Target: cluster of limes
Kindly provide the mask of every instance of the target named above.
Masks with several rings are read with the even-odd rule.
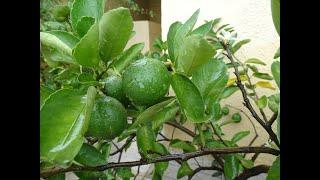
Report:
[[[97,98],[91,115],[87,136],[95,137],[101,139],[113,139],[121,134],[128,125],[127,120],[127,116],[125,106],[132,104],[136,106],[150,106],[162,100],[163,97],[167,94],[170,83],[170,74],[165,65],[161,61],[150,58],[143,58],[132,63],[126,68],[122,75],[113,74],[102,80],[105,84],[104,93],[105,95],[99,95]]]

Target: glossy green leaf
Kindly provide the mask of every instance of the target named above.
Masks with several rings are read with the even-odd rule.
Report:
[[[169,162],[157,162],[159,163],[155,163],[155,167],[153,172],[152,179],[162,179],[162,177],[169,165]],[[169,153],[169,152],[164,145],[159,143],[155,143],[155,147],[156,151],[162,155],[168,155]]]
[[[273,163],[268,172],[268,174],[266,180],[280,180],[280,157],[279,155]]]
[[[265,95],[261,97],[256,101],[258,102],[256,102],[259,108],[262,109],[266,107],[268,103],[268,99]]]
[[[171,61],[173,62],[175,61],[174,50],[174,39],[177,31],[182,25],[182,23],[180,22],[176,22],[172,24],[171,25],[169,28],[167,36],[168,52],[169,56]]]
[[[220,96],[222,92],[223,92],[228,81],[228,75],[227,68],[224,62],[219,60],[214,59],[210,59],[208,62],[202,65],[193,73],[192,77],[192,81],[197,87],[199,89],[202,96],[206,104],[208,104],[210,98],[211,102],[215,102]]]
[[[192,174],[193,172],[193,171],[187,162],[183,162],[180,167],[177,173],[177,179],[179,179],[185,176],[188,176]]]
[[[55,91],[53,90],[48,87],[41,85],[40,86],[40,107],[42,106],[45,101],[49,96],[51,94]]]
[[[197,34],[202,36],[206,36],[209,31],[213,28],[213,21],[209,21],[195,29],[190,33],[194,35]]]
[[[110,60],[120,54],[125,47],[128,41],[131,36],[133,27],[133,20],[131,16],[130,11],[126,8],[121,7],[116,9],[112,9],[103,15],[99,23],[99,35],[100,49],[100,53],[102,60],[106,62]]]
[[[45,160],[54,162],[58,164],[65,165],[73,160],[82,146],[84,134],[88,127],[89,120],[93,106],[96,93],[96,89],[94,87],[90,87],[87,92],[86,96],[75,90],[68,89],[64,89],[57,91],[51,95],[49,97],[42,106],[40,112],[40,157]]]
[[[234,45],[233,46],[231,50],[234,54],[235,53],[244,45],[250,42],[252,40],[248,39],[243,39],[245,40],[242,40],[238,42]]]
[[[226,155],[225,158],[224,171],[225,179],[228,180],[233,180],[237,175],[239,171],[239,162],[236,157],[237,156],[231,155]]]
[[[180,51],[174,51],[179,53],[179,55],[177,59],[176,60],[175,64],[177,71],[182,72],[184,72],[187,76],[191,76],[192,73],[203,64],[204,64],[210,60],[216,53],[215,49],[213,47],[209,42],[199,35],[191,35],[187,37],[186,37],[183,42],[181,46]]]
[[[175,105],[173,106],[165,107],[161,110],[156,113],[152,118],[152,129],[155,130],[159,127],[163,125],[166,122],[170,120],[175,119],[177,113],[179,109],[179,107]]]
[[[259,71],[257,67],[253,65],[247,64],[247,67],[254,72],[258,72]]]
[[[271,76],[267,73],[253,73],[253,76],[261,79],[269,80],[273,80],[273,77]]]
[[[280,94],[275,94],[268,97],[268,106],[271,111],[275,113],[278,112],[279,105],[280,101]]]
[[[141,156],[145,158],[149,158],[153,155],[148,152],[150,151],[155,151],[155,145],[156,137],[154,133],[151,128],[147,125],[145,125],[143,126],[138,128],[136,135],[137,141],[138,150]]]
[[[71,24],[74,30],[76,31],[78,22],[80,21],[82,17],[91,17],[96,19],[96,22],[98,22],[103,14],[104,12],[105,4],[105,0],[74,0],[72,6],[70,14],[70,18]]]
[[[248,64],[252,63],[250,64],[255,64],[266,65],[264,62],[259,59],[255,58],[251,58],[245,61],[246,64],[250,63]]]
[[[93,146],[86,143],[84,143],[81,148],[79,152],[75,158],[73,159],[77,162],[83,165],[88,166],[97,166],[102,165],[107,163],[107,162],[102,154],[94,147]]]
[[[240,155],[237,154],[236,157],[244,167],[249,169],[253,167],[254,165],[253,161],[246,159]]]
[[[131,177],[134,177],[134,174],[132,172],[130,167],[122,167],[120,168],[116,168],[116,170],[117,176],[124,180],[130,180]]]
[[[280,57],[280,47],[279,47],[276,52],[273,58],[276,59]]]
[[[271,68],[272,74],[277,84],[278,88],[280,88],[280,62],[278,61],[276,61],[272,63]]]
[[[105,162],[108,162],[109,156],[111,149],[111,145],[108,143],[104,143],[103,145],[102,143],[101,149],[101,153],[103,157]]]
[[[76,31],[79,36],[82,37],[87,33],[90,28],[95,22],[95,18],[87,16],[83,16],[79,21],[77,24]]]
[[[192,16],[183,24],[178,28],[175,34],[174,39],[174,61],[178,59],[177,58],[179,55],[180,49],[183,43],[181,42],[184,42],[184,38],[191,32],[197,20],[200,10],[199,8],[198,10],[194,12]]]
[[[180,105],[183,113],[186,115],[187,119],[194,123],[198,123],[205,122],[206,120],[204,116],[204,103],[201,95],[197,87],[193,84],[191,80],[184,76],[176,73],[172,75],[172,82],[171,84],[174,91],[176,95]]]
[[[110,66],[115,68],[117,71],[121,73],[125,68],[133,62],[135,61],[135,57],[142,51],[145,45],[143,44],[145,43],[138,43],[133,45],[122,53],[121,53],[119,58],[110,65]]]
[[[279,36],[280,36],[280,0],[271,0],[271,5],[272,17],[275,28]]]
[[[176,98],[171,98],[169,99],[154,105],[148,108],[139,115],[135,121],[130,127],[128,130],[129,132],[132,129],[136,128],[138,125],[146,123],[147,121],[151,121],[155,115],[165,108],[168,104],[172,103],[175,99]]]
[[[79,40],[77,38],[70,34],[66,32],[60,31],[53,31],[49,32],[40,32],[40,39],[42,47],[41,51],[45,55],[43,56],[51,61],[58,61],[70,63],[75,63],[72,56],[72,49]]]
[[[237,143],[237,142],[250,134],[250,131],[242,131],[240,132],[239,132],[234,135],[231,140],[233,143]]]
[[[94,67],[98,66],[100,60],[99,51],[99,34],[98,23],[92,25],[88,32],[80,41],[73,50],[73,57],[74,55],[76,61],[81,65],[87,67]]]
[[[229,97],[233,94],[238,90],[240,89],[235,85],[234,86],[230,86],[224,89],[223,94],[222,92],[221,98],[224,99]]]
[[[192,152],[196,151],[196,147],[194,146],[189,142],[180,140],[181,139],[174,139],[170,142],[170,146],[174,148],[178,148],[183,150],[185,152]]]

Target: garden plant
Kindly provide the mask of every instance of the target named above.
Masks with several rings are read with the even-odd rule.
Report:
[[[65,25],[60,29],[53,29],[42,27],[40,32],[42,64],[40,86],[40,177],[46,179],[65,179],[65,172],[73,172],[81,179],[135,179],[139,172],[134,174],[131,168],[153,163],[152,179],[162,179],[169,165],[169,161],[175,161],[181,165],[176,175],[177,179],[184,177],[191,179],[194,175],[203,170],[212,170],[212,176],[224,176],[226,180],[237,179],[245,179],[266,172],[268,180],[280,179],[280,48],[275,52],[274,61],[271,66],[271,74],[261,71],[261,66],[267,66],[264,61],[253,57],[242,61],[236,56],[236,52],[251,40],[246,39],[242,40],[238,39],[235,30],[227,24],[222,25],[219,18],[208,21],[194,29],[200,10],[190,13],[191,17],[185,22],[175,22],[170,26],[165,42],[162,37],[157,38],[153,45],[155,50],[142,54],[143,43],[135,44],[125,49],[127,42],[136,34],[133,30],[133,20],[129,9],[121,7],[104,12],[105,0],[75,0],[67,6],[57,5],[54,12],[54,19]],[[243,116],[254,125],[254,132],[241,128],[230,140],[224,136],[229,132],[222,130],[221,126],[231,126],[244,120]],[[171,126],[191,137],[191,141],[183,140],[166,136],[162,133],[163,125]],[[226,105],[222,106],[221,101],[230,97],[235,93],[241,93],[244,108]],[[211,166],[200,166],[192,169],[187,161],[202,156],[209,156],[213,159]],[[261,127],[268,135],[270,139],[261,146],[252,146],[258,136],[253,120]],[[273,22],[280,36],[279,0],[272,0],[271,5]],[[276,156],[272,165],[255,165],[255,161],[262,152]],[[139,153],[134,161],[122,161],[121,156],[132,145],[137,146]],[[255,133],[254,137],[247,146],[237,145],[240,140],[247,137],[251,133]],[[273,95],[269,96],[256,93],[261,87],[273,90]],[[110,156],[119,155],[118,161],[109,162]],[[181,153],[170,152],[169,148],[181,149]],[[265,112],[268,107],[273,113],[269,118]],[[194,124],[194,129],[186,128],[185,123]],[[230,107],[237,112],[229,116]],[[123,142],[119,147],[116,142]],[[170,88],[173,93],[169,93]]]

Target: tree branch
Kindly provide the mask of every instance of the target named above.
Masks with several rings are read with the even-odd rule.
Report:
[[[183,126],[181,126],[181,125],[174,122],[173,122],[167,121],[169,122],[164,123],[167,124],[176,128],[180,130],[193,137],[197,135],[196,134],[190,130],[186,128]]]
[[[211,167],[199,167],[192,171],[194,172],[190,175],[189,174],[188,180],[191,180],[193,176],[197,174],[199,172],[203,170],[214,170],[223,171],[223,169],[218,167],[213,166]]]
[[[117,150],[115,152],[111,153],[110,152],[110,156],[112,156],[118,153],[123,151],[123,149],[125,149],[128,144],[135,138],[136,134],[132,134],[131,137],[130,135],[128,139],[127,139],[125,144],[119,148],[116,146]]]
[[[265,130],[266,130],[270,137],[270,139],[274,141],[276,145],[280,148],[280,143],[276,135],[273,131],[272,128],[267,125],[258,115],[251,104],[244,86],[241,81],[239,72],[237,66],[234,66],[235,74],[237,79],[236,83],[240,90],[242,94],[244,102],[244,104],[248,109],[251,113],[252,115]],[[235,62],[233,58],[232,53],[230,49],[227,44],[225,44],[222,42],[220,42],[223,47],[227,52],[227,56],[231,63],[235,65]]]
[[[263,165],[259,165],[257,166],[256,166],[250,169],[245,169],[241,174],[237,176],[234,180],[246,180],[251,177],[258,175],[262,173],[267,173],[270,167],[270,166]]]
[[[192,158],[206,155],[215,154],[223,154],[246,153],[264,153],[276,155],[276,156],[280,154],[280,151],[272,148],[266,147],[230,147],[226,148],[206,149],[199,151],[188,153],[178,154],[174,154],[163,156],[158,157],[150,159],[143,159],[139,161],[119,162],[120,163],[111,162],[104,165],[92,167],[86,166],[82,166],[74,165],[68,168],[64,169],[63,168],[53,169],[47,170],[40,172],[40,177],[46,178],[47,177],[60,173],[68,172],[73,171],[73,172],[80,171],[103,171],[107,169],[121,167],[130,167],[149,164],[160,162],[165,162],[169,161],[176,160],[186,161]]]
[[[273,115],[267,123],[267,125],[271,127],[272,125],[275,121],[277,119],[278,113],[274,113]]]

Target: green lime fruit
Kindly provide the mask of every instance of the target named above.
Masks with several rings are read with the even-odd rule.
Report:
[[[103,80],[104,84],[104,93],[108,96],[115,98],[121,102],[124,103],[126,103],[127,99],[125,93],[123,89],[123,82],[122,77],[121,77],[118,75],[112,75]]]
[[[234,123],[238,123],[241,122],[241,115],[239,113],[235,113],[232,115],[232,119]]]
[[[112,97],[106,96],[101,96],[96,99],[95,104],[92,111],[88,129],[86,135],[89,136],[95,137],[101,139],[106,139],[110,140],[113,139],[118,136],[124,131],[128,124],[127,123],[127,119],[126,110],[122,104],[116,99]]]
[[[229,108],[227,107],[223,107],[221,110],[223,114],[224,115],[228,115],[229,113]]]
[[[167,93],[169,88],[170,82],[170,75],[165,65],[160,61],[155,59],[149,58],[145,58],[136,61],[126,68],[123,75],[123,81],[124,89],[125,93],[130,100],[136,105],[152,105],[156,103],[164,97]]]
[[[156,139],[155,135],[150,126],[144,125],[143,127],[139,127],[137,130],[136,134],[138,150],[142,157],[145,158],[150,158],[151,156],[151,154],[147,151],[154,151],[155,149],[155,143]]]
[[[55,6],[53,10],[53,15],[56,21],[61,22],[63,22],[67,20],[70,12],[70,10],[68,6],[60,5],[56,6]]]

